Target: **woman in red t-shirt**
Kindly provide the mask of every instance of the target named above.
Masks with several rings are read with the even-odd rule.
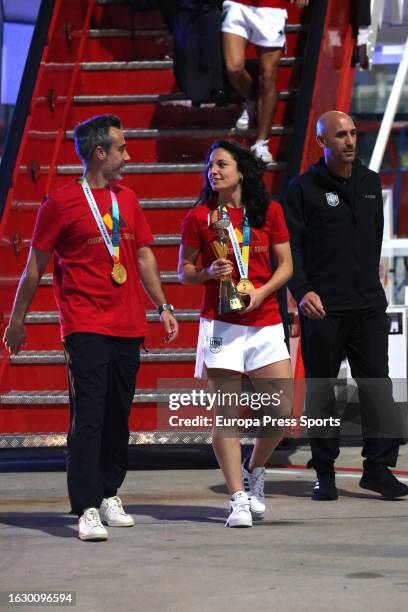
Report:
[[[213,422],[213,448],[231,495],[231,512],[226,524],[231,527],[252,526],[252,516],[261,518],[265,510],[264,495],[264,465],[283,435],[284,423],[276,421],[290,416],[292,373],[275,291],[286,283],[293,273],[288,233],[280,205],[268,198],[262,179],[262,169],[250,151],[233,142],[216,141],[209,150],[204,186],[197,206],[187,215],[183,223],[179,265],[179,279],[186,284],[204,283],[205,290],[202,304],[196,366],[196,378],[208,376],[210,393],[215,400]],[[251,454],[242,465],[238,426],[245,428],[256,427],[262,435],[257,437]],[[237,307],[242,309],[220,314],[219,298],[220,280],[231,275],[238,294],[224,300],[232,308]],[[247,374],[256,392],[252,396],[241,392],[242,374]],[[214,245],[225,244],[223,256],[215,256]],[[277,268],[272,272],[270,261],[271,251]],[[242,407],[249,409],[249,413],[242,415]],[[202,268],[196,265],[201,255]]]

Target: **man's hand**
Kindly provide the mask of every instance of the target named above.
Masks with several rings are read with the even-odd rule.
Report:
[[[297,3],[296,4],[298,8],[303,8],[309,5],[309,1],[311,0],[290,0],[291,4]]]
[[[22,345],[24,345],[26,341],[26,334],[24,325],[21,323],[10,322],[6,329],[3,337],[3,341],[9,353],[13,355],[18,353]]]
[[[163,310],[162,314],[160,315],[160,319],[164,326],[166,333],[165,342],[169,343],[175,340],[179,333],[179,328],[178,323],[172,313],[168,310]]]
[[[309,318],[314,319],[323,319],[326,314],[322,303],[320,298],[318,294],[312,291],[309,291],[304,295],[299,304],[299,307],[303,314]]]

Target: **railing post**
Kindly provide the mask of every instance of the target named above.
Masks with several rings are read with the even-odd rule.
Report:
[[[379,172],[388,140],[397,110],[405,80],[408,72],[408,40],[407,38],[401,62],[399,66],[383,118],[377,139],[369,166],[370,169]]]

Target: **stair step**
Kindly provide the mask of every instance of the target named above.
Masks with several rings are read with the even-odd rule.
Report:
[[[167,283],[180,283],[176,272],[169,271],[171,272],[161,272],[160,275],[161,282],[164,284]],[[52,285],[53,274],[44,274],[40,282],[40,286],[48,286]],[[10,283],[10,279],[13,279],[17,285],[20,277],[16,276],[17,277],[7,277],[7,279]]]
[[[136,164],[128,163],[125,168],[125,174],[141,174],[194,173],[202,174],[204,171],[204,165],[195,163],[190,164],[176,163],[145,163],[147,164],[140,163]],[[68,164],[64,165],[56,165],[56,173],[59,175],[80,175],[83,171],[83,166],[75,164]],[[284,170],[286,166],[286,163],[273,162],[267,165],[267,170]],[[27,172],[27,168],[21,165],[20,170],[23,172]],[[46,167],[41,168],[45,171]]]
[[[145,29],[136,27],[133,33],[132,29],[116,28],[92,28],[87,31],[88,38],[132,38],[133,34],[137,37],[159,37],[166,36],[171,38],[171,36],[166,29]]]
[[[163,209],[186,208],[192,208],[195,204],[197,200],[196,199],[182,198],[154,198],[150,199],[146,199],[140,200],[141,207],[144,209]]]
[[[160,272],[160,279],[163,284],[168,283],[178,283],[180,282],[177,275],[177,272]],[[52,274],[44,274],[40,282],[40,286],[52,285]],[[20,276],[13,277],[13,279],[17,284],[20,279]]]
[[[161,70],[168,70],[173,69],[173,60],[134,60],[130,61],[88,62],[81,62],[80,65],[82,71],[118,71]],[[295,57],[282,57],[280,60],[279,65],[285,67],[291,67],[302,60],[301,58]]]
[[[143,18],[135,20],[135,30],[130,29],[131,18],[127,20],[126,28],[112,27],[112,24],[105,24],[110,27],[101,27],[94,23],[87,33],[84,43],[84,48],[82,58],[84,62],[97,60],[102,61],[158,61],[167,60],[174,55],[174,38],[163,25],[156,28],[149,27],[149,23],[143,24]],[[300,24],[292,24],[286,31],[287,37],[286,55],[295,56],[305,44],[307,28]],[[246,52],[246,60],[256,59],[256,51],[254,45],[248,45]],[[74,33],[79,37],[81,32]],[[142,27],[137,26],[139,21]]]
[[[97,0],[96,3],[98,5],[104,6],[111,5],[127,5],[127,4],[126,0]]]
[[[128,188],[133,189],[139,198],[145,199],[175,197],[192,199],[197,197],[203,186],[203,180],[202,163],[195,166],[201,170],[188,173],[178,172],[170,172],[153,175],[149,172],[134,174],[130,173],[125,176],[124,183]],[[49,173],[49,167],[41,166],[39,177],[36,183],[33,182],[26,166],[22,166],[18,179],[18,187],[15,191],[15,199],[29,199],[40,200],[44,195],[47,189],[47,181]],[[264,172],[263,179],[267,190],[274,198],[278,197],[282,187],[283,172],[286,164],[278,164],[270,168],[277,172]],[[72,180],[82,173],[76,174],[67,179],[68,174],[56,174],[52,177],[51,190],[57,189],[66,185],[68,180]]]
[[[196,203],[196,199],[186,198],[153,198],[147,199],[139,200],[142,208],[148,210],[162,209],[189,208],[193,207]],[[20,212],[25,211],[37,211],[41,205],[40,201],[33,202],[25,201],[14,201],[12,204],[12,209]]]
[[[130,61],[105,61],[93,62],[84,61],[79,65],[83,68],[79,71],[76,91],[77,95],[101,95],[138,94],[168,94],[179,91],[173,72],[173,60],[132,60]],[[286,90],[299,86],[302,63],[302,57],[288,56],[280,60],[281,70],[278,70],[277,79],[277,90]],[[248,69],[255,74],[258,69],[256,60],[249,59],[247,63]],[[57,64],[46,64],[45,69],[49,71],[58,66]],[[109,79],[105,76],[109,72]]]
[[[125,138],[129,141],[130,139],[161,138],[177,138],[181,137],[186,138],[220,138],[224,136],[241,135],[234,127],[228,130],[224,128],[211,128],[207,129],[195,128],[184,128],[170,129],[156,128],[150,129],[139,128],[135,129],[124,129]],[[271,127],[270,132],[270,136],[279,136],[285,134],[291,134],[293,130],[290,126],[276,125]],[[73,130],[66,130],[66,138],[70,140],[74,138],[74,134]],[[256,135],[256,129],[250,129],[244,133],[254,138]]]
[[[142,363],[161,362],[191,362],[195,360],[196,352],[196,348],[182,348],[180,349],[151,349],[147,352],[141,351],[140,359]],[[10,363],[17,365],[61,364],[65,364],[64,352],[59,350],[41,350],[37,351],[22,351],[17,354],[10,357]]]
[[[41,405],[69,404],[69,395],[67,390],[22,391],[14,390],[6,393],[0,394],[0,405]],[[177,389],[162,389],[164,390],[150,389],[136,390],[133,399],[133,403],[168,403],[170,393],[179,393],[184,391],[178,387]]]
[[[28,313],[25,320],[26,324],[58,324],[59,320],[58,311],[33,311]],[[176,310],[176,316],[178,321],[198,321],[200,316],[199,310],[187,309],[185,310]],[[148,322],[158,322],[160,318],[156,310],[147,310],[146,315]]]
[[[155,234],[152,244],[153,247],[170,246],[180,245],[181,235],[179,234]],[[24,250],[30,248],[31,244],[31,238],[21,238],[21,246]]]
[[[101,104],[144,104],[148,103],[157,104],[159,103],[171,105],[173,102],[176,106],[179,103],[192,103],[182,92],[176,92],[172,94],[141,94],[97,95],[77,95],[72,97],[75,104],[90,104],[94,105]],[[290,98],[297,97],[299,93],[299,89],[295,89],[282,91],[278,92],[278,99],[282,100],[286,100]],[[207,105],[213,108],[216,105]]]
[[[130,120],[137,120],[142,129],[133,129],[127,141],[127,150],[133,163],[202,163],[212,143],[219,139],[233,139],[246,147],[252,146],[256,138],[256,129],[251,129],[241,134],[233,128],[241,110],[237,105],[218,110],[212,114],[196,108],[165,108],[162,112],[152,104],[146,115],[145,109],[139,114],[133,105],[129,105],[125,114],[120,108],[114,108],[126,126]],[[286,159],[289,146],[289,136],[291,129],[277,124],[270,131],[270,149],[274,159]],[[60,164],[76,164],[78,159],[71,139],[65,139],[62,143],[59,159]],[[79,115],[76,111],[70,114],[69,122],[71,125],[89,117],[89,107],[81,107]],[[284,113],[288,112],[287,103],[278,104],[277,113],[283,118]],[[96,109],[105,112],[112,112],[111,106]],[[175,129],[161,129],[166,125]],[[72,133],[67,134],[71,137]]]
[[[92,38],[97,38],[128,37],[132,37],[133,32],[131,29],[119,28],[92,28],[88,30],[88,36]],[[138,29],[137,24],[134,32],[136,36],[161,36],[164,34],[170,35],[166,29]],[[285,28],[285,33],[296,33],[308,31],[309,27],[307,24],[295,23],[297,24],[287,24]]]

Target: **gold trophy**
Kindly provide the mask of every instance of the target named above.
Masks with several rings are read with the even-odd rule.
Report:
[[[246,305],[238,293],[231,274],[220,278],[219,293],[218,314],[222,315],[241,311],[245,309]],[[217,259],[221,258],[226,259],[228,254],[228,240],[229,242],[228,228],[230,220],[221,216],[218,208],[211,213],[210,218],[211,222],[209,226],[217,235],[218,239],[210,242]]]

